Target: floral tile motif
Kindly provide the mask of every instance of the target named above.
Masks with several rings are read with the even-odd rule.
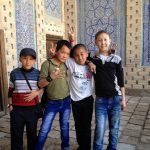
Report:
[[[61,19],[62,15],[62,10],[61,12],[62,8],[62,4],[61,0],[45,0],[45,4],[46,14],[52,17],[54,17],[60,19]]]
[[[142,65],[145,66],[150,66],[150,0],[144,0],[143,7],[143,46],[142,53],[143,51],[142,55],[143,53],[142,60]]]
[[[87,0],[86,2],[81,0],[77,0],[78,16],[78,38],[79,42],[85,43],[88,47],[90,51],[96,51],[97,47],[95,45],[94,38],[96,33],[100,30],[105,30],[109,32],[113,43],[117,44],[117,53],[123,57],[124,57],[125,43],[125,0]]]
[[[19,58],[19,54],[22,48],[28,47],[31,48],[35,49],[35,22],[34,5],[34,0],[15,0],[15,9],[16,25],[16,30],[17,44],[18,60]]]

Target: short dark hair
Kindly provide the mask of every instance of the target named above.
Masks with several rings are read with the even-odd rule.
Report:
[[[87,52],[88,51],[86,46],[85,45],[80,43],[81,44],[76,44],[72,49],[70,54],[70,58],[71,56],[73,59],[74,56],[74,52],[75,54],[76,49],[80,48],[84,48]]]
[[[23,56],[32,56],[35,60],[36,58],[36,53],[34,49],[30,48],[23,48],[20,52],[20,57]]]
[[[104,30],[102,30],[98,31],[95,35],[95,41],[99,35],[104,33],[108,35],[110,39],[110,36],[108,32]]]
[[[68,47],[70,50],[72,47],[69,41],[65,40],[60,40],[57,42],[56,51],[58,51],[64,46]]]

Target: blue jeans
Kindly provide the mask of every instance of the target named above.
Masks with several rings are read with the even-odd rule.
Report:
[[[46,105],[46,107],[43,118],[41,127],[39,133],[37,143],[35,147],[35,150],[43,150],[44,144],[49,133],[51,129],[53,121],[57,113],[59,112],[59,119],[61,134],[61,139],[62,141],[61,146],[62,150],[69,150],[69,124],[70,114],[71,110],[70,105],[71,102],[70,97],[68,97],[62,100],[49,100]]]
[[[115,97],[107,98],[102,98],[98,97],[96,98],[95,107],[95,118],[96,124],[94,140],[93,146],[93,150],[101,150],[103,149],[104,137],[105,132],[106,128],[106,124],[107,118],[108,115],[109,129],[109,143],[107,147],[107,150],[116,150],[118,141],[118,135],[120,123],[121,104],[121,100],[122,100],[121,96],[113,96]]]

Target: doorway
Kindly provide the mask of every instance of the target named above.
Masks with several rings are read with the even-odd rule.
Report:
[[[7,109],[6,110],[6,106],[8,101],[8,81],[7,77],[6,62],[5,56],[4,41],[4,34],[3,30],[0,30],[0,115],[1,115],[5,114]]]
[[[47,34],[46,37],[46,53],[48,58],[49,56],[49,50],[52,48],[54,48],[55,50],[56,46],[57,41],[63,39],[63,37],[61,36],[56,36]]]

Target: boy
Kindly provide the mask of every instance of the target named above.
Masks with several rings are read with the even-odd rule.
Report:
[[[48,99],[46,105],[41,127],[39,132],[38,139],[35,150],[42,150],[47,137],[49,132],[50,132],[53,121],[57,113],[61,114],[60,115],[60,119],[61,139],[62,139],[61,148],[63,150],[69,150],[69,126],[70,110],[71,112],[70,106],[70,102],[69,89],[67,81],[67,68],[64,62],[67,60],[70,54],[71,46],[69,42],[65,40],[61,40],[57,42],[57,43],[55,55],[54,57],[50,59],[45,61],[42,65],[40,75],[39,87],[46,87],[47,95]]]
[[[17,68],[12,71],[10,75],[9,90],[9,95],[8,93],[9,98],[9,102],[8,107],[10,111],[10,116],[11,136],[11,150],[23,150],[23,139],[24,127],[26,124],[27,140],[27,144],[28,150],[33,150],[35,145],[35,141],[37,136],[37,119],[38,121],[37,114],[37,108],[36,106],[38,101],[38,97],[42,92],[43,91],[39,89],[37,84],[39,76],[39,71],[33,67],[36,61],[36,53],[33,49],[29,48],[25,48],[21,50],[20,55],[20,61],[22,65],[22,67],[21,68]],[[22,72],[24,72],[33,90],[34,91],[30,91],[30,89],[24,77]]]
[[[85,63],[87,59],[88,55],[88,52],[85,45],[81,44],[78,44],[74,46],[71,52],[73,57],[74,58],[69,58],[66,62],[67,68],[68,66],[70,92],[70,94],[72,101],[72,107],[73,115],[75,123],[76,134],[78,145],[79,145],[78,150],[90,150],[91,148],[91,124],[93,109],[93,101],[94,101],[92,96],[93,92],[93,89],[92,74]]]
[[[117,146],[118,139],[118,135],[120,123],[121,105],[123,110],[126,106],[125,97],[124,80],[122,64],[121,58],[117,55],[110,53],[110,48],[111,40],[109,34],[105,31],[101,31],[97,32],[95,36],[95,42],[99,50],[99,55],[94,58],[89,58],[89,60],[93,62],[96,66],[96,73],[94,74],[95,84],[96,99],[95,102],[95,118],[96,124],[94,142],[93,146],[93,150],[102,150],[103,148],[104,136],[105,133],[107,116],[108,116],[109,128],[110,132],[109,133],[109,143],[107,147],[107,150],[116,150]],[[89,63],[90,67],[91,63]]]

